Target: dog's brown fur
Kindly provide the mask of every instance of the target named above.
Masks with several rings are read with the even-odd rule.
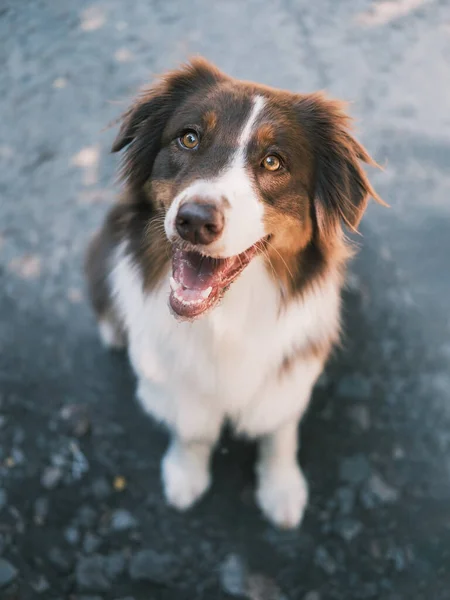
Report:
[[[126,148],[122,171],[126,186],[122,200],[111,212],[101,233],[94,239],[87,257],[86,266],[93,304],[99,316],[110,310],[106,262],[112,246],[128,239],[129,249],[141,270],[146,288],[150,290],[156,285],[169,265],[171,250],[163,230],[164,215],[174,197],[196,177],[200,177],[208,166],[205,159],[191,175],[178,180],[176,170],[168,171],[167,162],[182,160],[169,149],[178,122],[189,122],[190,112],[207,107],[201,116],[206,140],[218,135],[221,122],[225,121],[217,160],[236,145],[236,128],[234,124],[239,105],[245,108],[247,95],[264,94],[270,120],[257,130],[251,150],[255,154],[276,143],[289,149],[295,168],[275,174],[262,171],[255,176],[262,202],[266,202],[265,225],[270,237],[265,249],[268,268],[281,287],[286,298],[302,293],[330,271],[341,280],[351,251],[340,225],[356,230],[370,196],[383,203],[372,187],[360,163],[377,166],[362,146],[350,135],[350,122],[342,103],[320,94],[300,95],[230,78],[203,59],[194,59],[192,63],[165,75],[151,87],[143,91],[122,118],[122,125],[112,148],[113,153]],[[311,353],[326,352],[334,340],[318,349],[311,347]],[[290,356],[281,370],[288,368]]]

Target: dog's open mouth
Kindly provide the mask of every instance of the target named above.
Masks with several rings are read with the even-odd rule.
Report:
[[[170,306],[177,315],[185,319],[193,319],[199,316],[212,307],[220,300],[228,287],[239,275],[262,248],[265,242],[261,241],[240,254],[229,258],[214,258],[192,251],[185,251],[175,247],[173,255],[173,275],[170,279]]]

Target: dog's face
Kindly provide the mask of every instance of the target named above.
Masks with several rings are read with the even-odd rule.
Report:
[[[173,264],[170,301],[173,310],[184,319],[197,317],[216,304],[230,284],[261,251],[286,266],[313,238],[325,247],[333,245],[334,237],[339,236],[341,220],[354,229],[361,218],[369,195],[375,195],[358,161],[372,162],[365,150],[347,132],[347,118],[338,103],[317,95],[298,95],[231,79],[201,59],[189,66],[169,74],[142,96],[126,115],[112,150],[117,151],[131,143],[126,155],[125,171],[129,184],[136,188],[145,187],[150,201],[163,209],[165,233],[173,248]]]

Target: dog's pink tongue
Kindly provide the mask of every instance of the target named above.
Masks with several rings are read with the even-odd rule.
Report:
[[[195,318],[207,310],[219,297],[219,289],[222,278],[222,273],[227,261],[212,259],[193,252],[185,252],[176,249],[173,256],[173,274],[170,284],[171,289],[169,301],[173,311],[181,317],[189,319]]]
[[[173,276],[176,282],[181,284],[185,288],[192,290],[204,290],[210,287],[217,285],[220,280],[220,259],[218,260],[203,256],[194,252],[185,252],[177,249],[174,254],[173,261]]]
[[[192,319],[197,317],[213,306],[219,301],[225,289],[239,274],[255,254],[256,246],[233,258],[217,259],[205,256],[195,252],[189,252],[175,249],[173,254],[172,275],[170,282],[171,291],[169,297],[169,301],[174,313],[183,318]]]

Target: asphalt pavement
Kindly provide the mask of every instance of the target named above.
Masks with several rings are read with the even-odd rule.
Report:
[[[447,0],[348,1],[324,0],[222,1],[142,0],[124,1],[0,0],[0,597],[5,599],[124,600],[211,600],[230,598],[254,600],[449,600],[450,593],[450,6]],[[302,426],[300,459],[310,483],[310,504],[300,531],[279,532],[262,519],[253,501],[254,446],[225,435],[214,458],[214,487],[197,508],[182,516],[164,505],[159,479],[159,461],[167,442],[166,434],[145,417],[134,399],[134,381],[124,354],[108,354],[100,345],[85,293],[81,267],[86,243],[117,194],[117,157],[108,153],[115,131],[103,128],[123,110],[138,88],[153,76],[199,52],[232,75],[298,91],[324,90],[349,101],[359,137],[385,170],[371,173],[373,184],[391,208],[371,206],[363,223],[359,255],[352,265],[345,300],[345,339],[317,386],[310,411]]]

